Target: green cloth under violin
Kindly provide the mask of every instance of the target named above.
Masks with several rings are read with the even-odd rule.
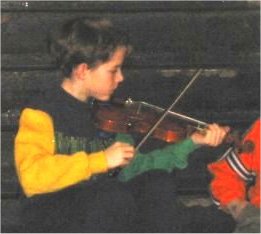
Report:
[[[182,141],[165,147],[166,148],[154,150],[148,153],[144,153],[137,152],[133,161],[127,166],[123,168],[120,172],[118,176],[119,180],[123,181],[127,181],[140,174],[147,171],[155,169],[160,169],[165,171],[170,172],[175,168],[184,169],[188,164],[188,158],[189,154],[199,147],[198,145],[194,144],[192,140],[189,138]],[[116,138],[115,140],[131,144],[135,143],[130,135],[122,134],[117,134]]]

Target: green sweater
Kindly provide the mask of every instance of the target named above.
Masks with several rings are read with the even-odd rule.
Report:
[[[148,153],[142,154],[144,153],[137,152],[133,161],[127,166],[121,170],[117,178],[122,181],[127,181],[140,174],[147,171],[155,169],[160,169],[165,171],[170,172],[175,168],[183,169],[187,167],[188,163],[188,158],[189,154],[199,147],[198,145],[194,144],[190,137],[184,140],[175,144],[169,145],[162,149],[154,150]],[[134,142],[131,136],[124,134],[118,134],[115,140],[128,143],[133,144]]]

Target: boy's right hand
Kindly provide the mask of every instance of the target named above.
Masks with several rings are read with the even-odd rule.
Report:
[[[115,168],[124,166],[128,164],[133,159],[135,152],[135,150],[133,146],[129,144],[120,142],[115,142],[114,144],[109,147],[104,151],[107,161],[108,165],[108,169],[113,169]]]

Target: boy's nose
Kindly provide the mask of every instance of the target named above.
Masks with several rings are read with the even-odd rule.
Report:
[[[119,83],[123,81],[124,79],[124,77],[121,71],[119,71],[117,75],[116,81]]]

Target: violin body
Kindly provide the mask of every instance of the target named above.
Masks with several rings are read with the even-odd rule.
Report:
[[[96,126],[104,131],[122,133],[133,133],[146,134],[155,123],[156,123],[163,111],[163,109],[159,107],[149,104],[145,102],[134,102],[129,100],[125,102],[109,103],[99,103],[97,109],[95,110],[96,122]],[[154,131],[152,135],[156,139],[164,141],[168,143],[173,143],[181,140],[187,137],[194,131],[199,128],[199,124],[197,121],[197,129],[196,127],[176,118],[178,117],[172,114],[176,112],[171,112],[160,124]],[[206,124],[202,122],[204,126]]]

